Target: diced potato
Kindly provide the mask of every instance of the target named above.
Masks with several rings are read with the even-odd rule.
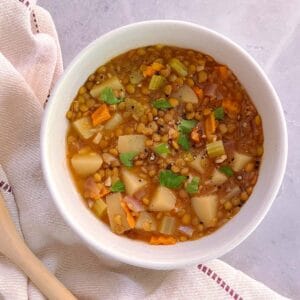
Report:
[[[143,152],[145,148],[145,144],[146,136],[142,135],[122,135],[124,136],[119,136],[118,141],[118,150],[120,153],[129,152]]]
[[[102,83],[98,85],[96,85],[91,89],[90,94],[93,96],[91,97],[99,98],[100,95],[104,88],[110,88],[113,90],[120,90],[124,89],[123,85],[117,77],[111,77],[111,78]]]
[[[95,201],[92,207],[92,211],[96,214],[97,217],[102,218],[106,212],[107,210],[107,206],[105,202],[101,199],[99,199]]]
[[[200,221],[203,222],[206,227],[213,227],[215,224],[215,222],[217,214],[217,195],[213,194],[205,196],[195,197],[191,199],[193,208]]]
[[[126,169],[122,169],[121,172],[122,178],[125,185],[126,193],[131,196],[147,184],[147,181],[143,180],[145,179],[140,178],[131,172]]]
[[[183,85],[183,86],[179,88],[176,92],[172,93],[171,98],[175,98],[183,102],[187,102],[196,103],[194,104],[198,103],[198,98],[196,94],[195,93],[192,88],[187,85]]]
[[[105,123],[104,128],[107,130],[112,130],[114,129],[123,122],[123,118],[122,117],[119,113],[115,113],[111,119]]]
[[[176,198],[173,192],[169,189],[163,186],[159,186],[156,191],[149,206],[149,210],[152,211],[169,211],[173,209],[174,209],[176,202]]]
[[[75,129],[84,139],[88,139],[92,137],[95,133],[102,131],[103,127],[102,125],[96,126],[98,127],[93,127],[90,117],[83,117],[73,122],[72,124]]]
[[[236,152],[234,154],[234,159],[232,163],[232,169],[236,172],[241,171],[246,164],[252,160],[252,157],[247,155]]]
[[[103,162],[103,161],[100,155],[94,152],[89,152],[91,153],[81,154],[75,154],[71,159],[71,164],[75,172],[79,175],[85,177],[94,173],[100,168]]]
[[[152,214],[145,211],[144,211],[140,213],[138,218],[136,222],[135,228],[140,230],[149,231],[156,231],[157,229],[157,224],[156,220]]]
[[[201,174],[204,174],[206,169],[208,165],[208,160],[206,158],[202,158],[201,154],[198,154],[195,159],[192,161],[188,163],[190,167],[197,171]]]
[[[121,205],[121,202],[122,198],[121,193],[113,193],[106,196],[107,210],[109,220],[111,229],[114,233],[121,234],[126,231],[130,229],[131,229],[128,223],[126,214]]]
[[[220,170],[215,169],[212,175],[212,176],[211,180],[213,184],[219,186],[217,185],[221,185],[228,180],[228,177],[224,174],[219,171]]]
[[[168,216],[164,216],[161,222],[159,230],[160,233],[168,235],[172,235],[174,233],[176,224],[176,219],[173,217]]]

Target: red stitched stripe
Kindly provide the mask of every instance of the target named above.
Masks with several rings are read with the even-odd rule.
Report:
[[[233,288],[232,288],[215,272],[206,266],[202,264],[199,264],[197,268],[209,277],[214,281],[227,293],[234,299],[237,300],[243,300],[243,299],[239,294],[235,292]],[[209,275],[213,274],[212,275],[212,276]]]
[[[38,34],[40,32],[38,24],[35,13],[34,12],[33,10],[32,12],[33,20],[35,25],[36,31]]]
[[[3,181],[2,179],[0,182],[0,190],[1,188],[4,192],[5,191],[9,193],[12,193],[12,188],[8,183]]]
[[[28,1],[22,0],[18,0],[18,1],[26,6],[29,10],[30,11],[31,10],[31,6],[30,1],[26,0]]]

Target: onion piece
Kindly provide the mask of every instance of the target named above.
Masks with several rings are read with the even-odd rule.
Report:
[[[95,194],[95,195],[99,194],[100,190],[97,184],[92,177],[88,177],[85,182],[84,185],[84,191],[90,194]]]
[[[134,194],[134,198],[138,199],[136,200],[141,200],[147,193],[147,189],[143,188],[144,189],[140,189],[135,193]]]
[[[128,206],[132,211],[137,212],[141,212],[146,210],[144,205],[140,201],[133,197],[129,196],[125,196],[123,200]]]
[[[185,234],[190,237],[193,235],[194,229],[188,226],[179,226],[178,229],[181,233]]]
[[[103,153],[102,156],[104,162],[109,165],[113,162],[118,161],[118,159],[111,154],[107,153]]]
[[[234,187],[230,189],[229,193],[226,194],[224,198],[224,199],[229,200],[235,197],[240,194],[241,190],[239,186],[235,185],[237,186],[234,186]]]
[[[205,89],[204,90],[204,95],[207,96],[212,97],[216,97],[217,93],[217,84],[213,84],[215,83],[206,85]]]

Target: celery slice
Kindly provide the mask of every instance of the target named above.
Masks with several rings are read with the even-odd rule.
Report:
[[[105,214],[107,210],[107,206],[105,202],[101,199],[99,199],[95,201],[93,207],[92,205],[92,210],[95,214],[97,217],[102,218],[104,214]]]
[[[169,62],[170,65],[172,69],[178,73],[178,75],[183,76],[183,77],[187,75],[188,74],[187,69],[184,64],[180,62],[181,61],[176,58],[172,58]]]
[[[159,230],[160,233],[168,235],[172,235],[173,234],[175,230],[176,220],[174,217],[164,216],[161,222]]]
[[[218,140],[220,141],[213,142],[206,145],[207,152],[209,157],[214,158],[212,157],[217,157],[222,155],[226,153],[225,152],[224,146],[222,140]]]
[[[156,90],[160,88],[160,87],[164,85],[166,80],[165,77],[164,77],[160,75],[153,75],[151,78],[149,85],[149,90]]]

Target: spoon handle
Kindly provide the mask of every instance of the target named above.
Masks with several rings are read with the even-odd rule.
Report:
[[[0,250],[3,254],[24,271],[31,280],[48,299],[59,300],[77,299],[72,294],[54,275],[49,272],[41,262],[31,251],[26,245],[17,232],[4,202],[2,195],[0,194]]]

